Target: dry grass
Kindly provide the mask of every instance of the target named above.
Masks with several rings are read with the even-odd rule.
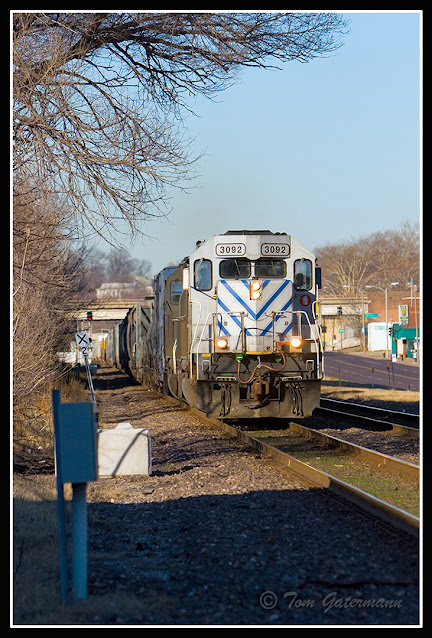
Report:
[[[52,413],[52,389],[60,389],[62,402],[77,402],[90,400],[89,392],[84,389],[84,384],[79,382],[75,377],[73,371],[54,382],[47,385],[27,397],[14,407],[13,420],[13,455],[14,471],[24,473],[51,473],[54,468],[54,433]]]
[[[99,625],[102,619],[109,619],[109,624],[121,624],[121,616],[140,617],[145,603],[146,608],[169,604],[158,597],[152,600],[151,592],[146,594],[144,604],[143,597],[135,596],[129,591],[125,592],[113,586],[108,593],[99,594],[93,593],[84,601],[77,601],[70,597],[67,603],[63,604],[61,600],[57,516],[57,497],[55,475],[41,475],[31,476],[15,475],[13,490],[14,494],[13,557],[13,625]],[[70,530],[71,485],[65,484],[65,492],[67,515],[67,525]],[[92,512],[89,508],[88,521],[92,525]],[[93,558],[89,552],[89,562]],[[110,498],[114,498],[111,491]]]
[[[55,476],[36,476],[26,477],[15,474],[14,481],[13,526],[13,546],[14,553],[13,574],[14,596],[14,620],[19,624],[39,624],[49,617],[49,607],[61,600],[59,591],[58,544],[56,521]]]
[[[357,403],[364,403],[376,407],[409,412],[418,413],[421,399],[421,393],[419,392],[378,388],[372,388],[342,381],[342,385],[339,385],[339,379],[326,378],[322,384],[322,389],[321,393],[323,397],[351,401]]]
[[[11,622],[13,626],[57,625],[97,625],[108,620],[109,624],[121,624],[121,614],[139,618],[143,608],[143,599],[114,586],[100,594],[92,592],[86,601],[77,601],[70,597],[67,603],[63,604],[61,599],[56,480],[54,472],[54,440],[51,397],[52,387],[47,387],[17,407],[14,413],[13,459],[14,463],[13,490],[13,526],[12,530],[13,556],[12,573],[13,583],[13,606],[11,610]],[[60,385],[61,402],[87,401],[91,398],[83,384],[73,378]],[[110,481],[95,497],[92,483],[88,485],[88,501],[111,501],[118,496]],[[66,507],[68,541],[70,545],[71,506],[72,490],[70,484],[64,484]],[[153,600],[151,591],[145,595],[145,607],[159,609],[161,605],[170,605],[169,601],[157,597]],[[87,524],[92,525],[94,513],[89,507]],[[71,549],[69,545],[68,553],[70,561]],[[93,556],[89,553],[89,563]]]

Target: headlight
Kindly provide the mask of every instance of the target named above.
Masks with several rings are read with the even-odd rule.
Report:
[[[250,299],[253,300],[257,300],[261,298],[262,294],[262,286],[261,282],[255,280],[250,283]]]
[[[220,337],[216,340],[216,344],[217,348],[222,349],[226,349],[228,346],[228,340],[224,337]]]
[[[302,342],[300,338],[298,337],[293,337],[290,341],[290,345],[295,348],[299,348],[301,346]]]

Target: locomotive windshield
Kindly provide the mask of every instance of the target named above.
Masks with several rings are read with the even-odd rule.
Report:
[[[238,279],[249,278],[251,273],[251,262],[247,260],[235,259],[228,259],[220,261],[220,270],[219,268],[220,277],[226,279],[231,278]]]
[[[260,259],[254,262],[244,259],[225,259],[220,262],[219,273],[221,278],[226,279],[247,279],[252,275],[256,277],[267,278],[285,278],[286,274],[286,264],[284,260],[278,259]],[[254,266],[254,272],[252,272],[252,266]]]
[[[259,277],[272,278],[285,278],[286,274],[286,265],[285,261],[278,259],[261,259],[255,262],[255,276]]]

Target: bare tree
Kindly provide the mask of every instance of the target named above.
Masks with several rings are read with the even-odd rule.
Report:
[[[181,115],[190,98],[199,94],[211,97],[234,82],[240,69],[249,66],[266,67],[279,61],[297,60],[303,63],[338,49],[348,23],[338,14],[222,13],[171,13],[23,12],[13,13],[13,48],[14,294],[13,324],[15,401],[38,387],[53,370],[55,350],[66,327],[63,313],[73,291],[83,287],[79,267],[85,260],[71,248],[83,234],[90,240],[91,231],[116,244],[117,233],[137,230],[140,220],[163,213],[167,186],[185,187],[193,172],[193,157]]]
[[[334,52],[341,44],[341,36],[346,33],[347,23],[340,14],[326,13],[36,13],[14,13],[14,127],[15,171],[17,189],[28,182],[29,177],[42,188],[68,200],[75,215],[75,225],[105,236],[122,220],[126,220],[130,229],[136,229],[140,219],[162,213],[166,186],[185,186],[192,173],[193,159],[179,113],[190,96],[201,94],[211,97],[234,81],[240,68],[248,66],[266,67],[278,60],[307,62],[318,56]]]
[[[105,271],[105,281],[110,282],[133,282],[142,277],[148,277],[151,269],[151,263],[147,260],[141,260],[130,257],[126,250],[118,250],[113,247],[105,259],[106,264]]]
[[[393,282],[399,282],[395,288],[404,289],[409,278],[419,284],[419,262],[420,252],[418,224],[403,222],[399,229],[375,233],[349,241],[325,245],[316,249],[317,257],[323,272],[323,283],[327,292],[338,295],[355,295],[356,291],[363,290],[366,285],[388,286]]]
[[[317,257],[323,272],[323,281],[324,285],[331,294],[355,294],[355,288],[361,289],[365,285],[374,256],[369,250],[370,242],[367,240],[352,242],[341,242],[337,244],[327,245],[317,249]]]
[[[64,308],[78,290],[77,284],[80,280],[80,261],[70,243],[65,241],[69,231],[68,226],[69,216],[54,198],[30,196],[32,189],[28,185],[27,196],[17,197],[14,215],[13,298],[12,326],[13,330],[13,369],[14,403],[20,401],[57,372],[55,352],[63,345],[62,340],[71,327],[65,315]]]
[[[375,234],[371,239],[373,244],[371,248],[374,255],[373,270],[370,274],[371,283],[387,287],[393,282],[398,282],[394,289],[404,289],[409,278],[419,286],[420,280],[420,247],[419,224],[406,221],[398,228]]]

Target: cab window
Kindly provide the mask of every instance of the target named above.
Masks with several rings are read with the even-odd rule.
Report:
[[[183,281],[173,280],[170,285],[170,297],[172,302],[178,302],[182,293],[183,289],[183,285],[182,282]]]
[[[194,287],[198,290],[207,291],[212,288],[212,262],[209,260],[201,259],[194,262]]]
[[[251,273],[251,268],[249,260],[233,259],[227,259],[220,262],[219,271],[220,277],[224,279],[240,279],[249,278]]]
[[[307,259],[299,259],[294,261],[294,285],[297,290],[310,290],[312,286],[312,262]]]
[[[276,259],[260,259],[255,262],[255,276],[263,278],[285,278],[286,274],[286,263],[284,260]]]

